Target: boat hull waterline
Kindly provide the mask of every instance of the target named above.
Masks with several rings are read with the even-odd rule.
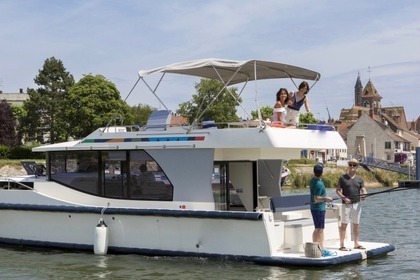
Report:
[[[261,212],[203,211],[150,209],[106,208],[104,220],[108,227],[109,233],[108,253],[121,254],[137,254],[153,256],[205,257],[251,261],[260,265],[319,267],[358,262],[368,258],[372,258],[384,255],[395,250],[394,246],[389,244],[365,242],[361,243],[368,249],[343,252],[338,250],[338,244],[330,245],[328,249],[339,252],[336,256],[317,258],[306,258],[304,251],[296,252],[290,252],[286,250],[270,251],[269,238],[256,240],[255,236],[267,236],[276,239],[283,234],[275,228],[282,227],[271,222],[274,216],[269,212]],[[0,229],[0,242],[4,244],[67,249],[93,252],[94,230],[103,208],[99,207],[69,206],[21,205],[1,203],[0,207],[1,219],[3,223],[14,220],[12,232],[7,226]],[[48,219],[48,224],[36,222],[41,219]],[[232,230],[227,231],[219,230],[227,227]]]

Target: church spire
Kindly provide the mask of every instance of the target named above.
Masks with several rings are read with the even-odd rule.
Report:
[[[360,71],[358,71],[358,74],[355,86],[355,96],[354,105],[357,106],[362,106],[362,96],[363,88],[360,77]]]

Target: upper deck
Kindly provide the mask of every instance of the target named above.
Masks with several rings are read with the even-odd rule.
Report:
[[[340,135],[328,126],[315,125],[298,128],[280,128],[267,125],[260,126],[253,121],[251,122],[218,124],[214,127],[204,128],[200,125],[193,129],[180,126],[165,126],[162,130],[151,129],[147,127],[126,126],[102,128],[98,129],[82,140],[49,145],[34,148],[34,151],[40,151],[44,152],[51,151],[76,150],[118,150],[125,149],[129,150],[146,149],[216,149],[216,154],[219,159],[232,158],[250,160],[261,158],[277,158],[290,159],[299,157],[301,150],[308,149],[312,150],[327,149],[346,149],[346,145]]]

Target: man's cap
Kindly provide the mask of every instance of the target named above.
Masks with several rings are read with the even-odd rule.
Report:
[[[323,173],[323,165],[320,163],[319,163],[315,165],[313,169],[314,173]]]
[[[349,159],[348,164],[354,164],[359,165],[359,163],[357,159],[354,158],[350,160]]]

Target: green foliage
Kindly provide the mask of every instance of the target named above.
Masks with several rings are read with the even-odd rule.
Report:
[[[223,89],[223,84],[217,80],[201,79],[201,81],[195,85],[196,90],[196,94],[193,95],[191,101],[185,102],[180,104],[177,113],[188,118],[189,122],[191,123],[200,115],[205,111],[200,120],[196,120],[199,122],[204,118],[210,119],[216,122],[222,122],[237,121],[238,117],[236,114],[236,107],[242,100],[237,93],[237,88],[224,89],[219,95],[219,92]],[[213,101],[218,93],[218,97]]]
[[[41,153],[37,152],[37,153],[32,152],[32,148],[34,147],[28,146],[18,146],[20,147],[16,147],[10,150],[9,159],[45,159],[45,153]]]
[[[299,118],[299,123],[304,124],[315,124],[319,122],[319,120],[314,117],[312,113],[308,113],[306,114],[300,113]]]
[[[18,143],[17,135],[15,129],[15,119],[13,115],[13,111],[10,105],[4,100],[3,99],[0,103],[0,145],[5,145],[11,147],[15,147]]]
[[[132,123],[136,124],[145,125],[147,122],[148,118],[151,114],[152,112],[157,110],[157,109],[148,105],[144,105],[140,104],[139,105],[130,107],[130,111],[131,113],[134,117],[134,122]]]
[[[369,173],[376,178],[379,182],[385,186],[390,187],[392,187],[394,183],[398,181],[399,180],[408,180],[408,178],[404,178],[409,176],[399,174],[394,172],[388,172],[384,170],[380,169],[377,169],[373,172],[375,173],[367,172]]]
[[[41,143],[54,143],[67,140],[68,136],[68,128],[66,124],[66,116],[62,113],[66,108],[66,103],[67,91],[74,83],[74,78],[65,68],[61,61],[51,57],[45,61],[42,69],[38,73],[34,80],[39,87],[38,89],[28,89],[29,100],[24,101],[23,108],[27,113],[20,120],[20,132],[29,141],[38,141]],[[44,137],[48,138],[44,142]]]
[[[295,174],[290,181],[290,182],[294,188],[304,188],[309,187],[309,183],[312,176],[313,175],[309,174],[299,173],[300,174]]]
[[[112,119],[117,119],[121,122],[132,123],[134,118],[130,111],[130,107],[120,98],[120,94],[115,85],[100,74],[95,76],[87,74],[69,89],[68,93],[66,110],[62,113],[67,116],[68,122],[66,126],[69,131],[71,136],[77,139],[83,138],[90,133],[100,127],[106,126]]]
[[[312,169],[315,164],[315,160],[307,160],[307,165],[301,160],[289,160],[287,167],[290,169],[291,173],[286,184],[287,187],[296,188],[304,188],[309,185],[309,181],[312,175]],[[372,173],[362,168],[358,168],[357,174],[364,180],[365,184],[373,183],[379,186],[390,187],[394,186],[400,180],[409,180],[408,176],[394,172],[380,169],[372,169]],[[343,167],[334,165],[325,165],[324,172],[322,178],[326,188],[336,188],[339,178],[348,171],[347,167]]]
[[[299,122],[303,124],[313,124],[318,123],[319,120],[313,117],[312,113],[308,113],[306,114],[300,113],[299,118]],[[262,119],[264,120],[268,118],[269,119],[271,118],[274,112],[274,108],[270,106],[265,106],[260,108]],[[256,110],[251,112],[251,115],[253,119],[258,119],[258,111]]]
[[[18,120],[27,115],[27,113],[23,107],[21,106],[16,105],[12,105],[11,108],[12,108],[13,116],[16,119],[14,120]]]
[[[266,118],[271,119],[271,116],[272,118],[274,112],[274,108],[270,106],[265,106],[260,108],[261,115],[263,120],[268,119]],[[258,119],[258,112],[256,109],[255,111],[251,111],[251,115],[253,119]]]
[[[315,159],[301,158],[299,159],[292,159],[288,161],[289,164],[293,166],[294,165],[300,164],[304,164],[315,165],[316,164],[316,160]]]
[[[336,187],[338,183],[339,179],[342,175],[341,173],[324,173],[322,177],[322,179],[326,188],[336,188]]]
[[[23,136],[22,131],[18,128],[20,128],[19,124],[19,120],[21,120],[27,116],[27,112],[26,111],[22,106],[12,105],[13,116],[15,121],[18,125],[16,126],[17,144],[22,143]]]
[[[0,146],[0,158],[9,158],[10,154],[10,152],[11,148],[9,146],[1,145]]]
[[[14,147],[12,148],[4,145],[0,145],[0,158],[3,159],[45,159],[45,153],[41,153],[37,152],[36,153],[32,152],[32,148],[35,146],[20,146]]]

